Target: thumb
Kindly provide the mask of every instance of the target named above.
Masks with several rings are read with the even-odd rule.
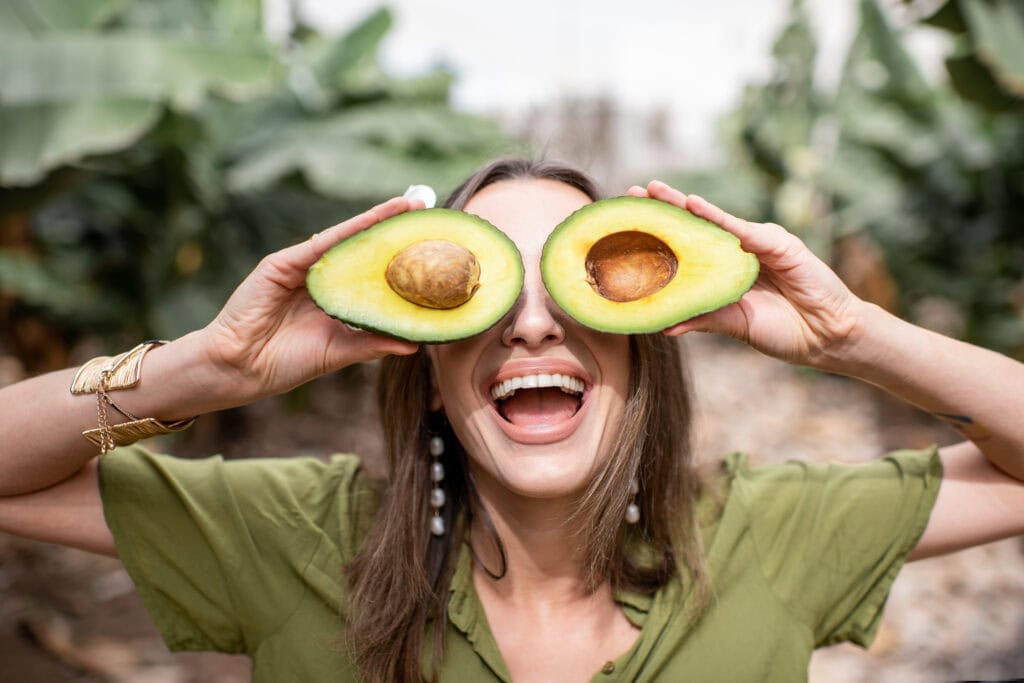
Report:
[[[377,360],[389,355],[411,355],[419,349],[421,345],[350,327],[346,325],[343,332],[332,339],[325,354],[325,371],[332,371],[354,363]]]
[[[742,340],[746,338],[747,322],[746,317],[739,303],[737,302],[711,312],[699,315],[665,329],[663,333],[669,336],[678,336],[691,332],[701,332],[721,334],[733,337]]]

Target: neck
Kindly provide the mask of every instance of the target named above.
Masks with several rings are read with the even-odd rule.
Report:
[[[478,488],[481,500],[501,540],[505,553],[505,574],[500,580],[494,580],[478,566],[475,574],[491,590],[512,601],[537,599],[540,594],[568,600],[587,595],[582,581],[584,556],[577,533],[578,527],[568,524],[576,501],[568,499],[526,499],[502,491],[503,495],[492,496],[485,485]],[[471,532],[473,547],[479,562],[493,574],[502,570],[502,556],[483,523],[478,518]]]

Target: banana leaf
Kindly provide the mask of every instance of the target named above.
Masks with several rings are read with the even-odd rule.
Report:
[[[136,33],[50,33],[38,38],[13,38],[0,42],[0,184],[22,186],[41,181],[51,170],[87,156],[114,152],[132,146],[158,119],[165,103],[179,110],[194,109],[213,91],[236,97],[252,96],[273,86],[278,66],[271,46],[260,39],[208,40],[172,38]]]
[[[50,170],[92,154],[99,154],[126,148],[140,138],[159,118],[161,107],[157,102],[120,97],[66,103],[39,103],[0,107],[0,186],[26,186],[41,181]]]
[[[157,100],[166,99],[182,108],[189,108],[201,102],[207,90],[242,97],[266,91],[274,85],[277,62],[271,46],[264,41],[251,39],[209,40],[170,38],[151,34],[120,32],[97,34],[48,34],[37,39],[12,38],[0,42],[0,106],[47,102],[71,102],[84,98],[118,97]]]
[[[373,61],[382,40],[393,24],[391,14],[387,9],[382,8],[375,11],[346,33],[332,40],[325,40],[310,52],[310,67],[317,80],[326,90],[337,91],[343,88],[353,69],[361,64]]]
[[[299,174],[317,191],[333,197],[377,197],[403,191],[407,185],[418,182],[447,188],[486,157],[501,134],[496,125],[473,116],[457,114],[443,107],[429,106],[410,107],[390,104],[361,107],[323,120],[305,121],[266,133],[258,142],[250,140],[250,152],[238,159],[229,172],[228,183],[233,192],[244,193],[259,191],[292,174]]]
[[[259,35],[262,31],[262,4],[259,0],[131,0],[118,16],[118,24],[164,35],[222,37]]]
[[[860,26],[848,53],[844,66],[839,90],[837,94],[837,106],[841,109],[858,108],[865,94],[870,98],[888,100],[904,108],[908,114],[926,120],[930,119],[934,112],[935,96],[920,70],[903,45],[898,33],[892,29],[874,0],[860,0]]]
[[[1010,95],[994,77],[992,70],[980,61],[975,53],[950,56],[944,61],[951,84],[958,94],[966,100],[973,102],[990,111],[997,112],[1007,112],[1020,111],[1024,106],[1024,99]]]
[[[0,35],[34,36],[53,31],[67,31],[86,30],[99,27],[128,5],[131,0],[76,0],[69,2],[62,0],[5,0],[0,6]]]
[[[993,76],[1008,92],[1024,98],[1024,4],[1018,1],[994,0],[987,2],[971,1],[961,2],[961,8],[967,20],[979,59],[991,69]]]
[[[0,249],[0,293],[13,297],[25,304],[41,308],[57,315],[88,319],[90,313],[99,313],[107,305],[102,303],[95,289],[84,283],[67,281],[50,270],[37,258],[28,254],[14,252]]]

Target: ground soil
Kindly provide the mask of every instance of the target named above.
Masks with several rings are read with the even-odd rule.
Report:
[[[0,683],[132,682],[139,683],[243,682],[249,680],[248,661],[241,657],[211,654],[171,654],[165,649],[118,561],[0,535]],[[710,459],[735,450],[748,451],[755,462],[775,462],[790,458],[851,462],[873,459],[889,449],[955,442],[957,435],[929,417],[855,381],[794,368],[763,357],[738,344],[697,335],[687,343],[689,363],[697,391],[699,452]],[[818,651],[811,662],[810,681],[825,683],[872,681],[1006,680],[1024,676],[1024,556],[1020,540],[1009,540],[974,550],[908,565],[895,584],[879,635],[869,651],[842,645]],[[229,457],[266,456],[357,451],[379,470],[380,452],[372,395],[375,367],[368,365],[348,370],[340,377],[318,381],[293,396],[268,400],[240,411],[202,419],[184,440],[152,444],[189,458],[220,452]],[[0,357],[0,385],[19,376],[15,360]]]

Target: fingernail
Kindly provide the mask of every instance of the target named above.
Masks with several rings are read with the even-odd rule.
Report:
[[[403,195],[403,198],[410,200],[418,200],[423,201],[425,208],[433,208],[436,204],[436,193],[429,185],[410,185]]]

